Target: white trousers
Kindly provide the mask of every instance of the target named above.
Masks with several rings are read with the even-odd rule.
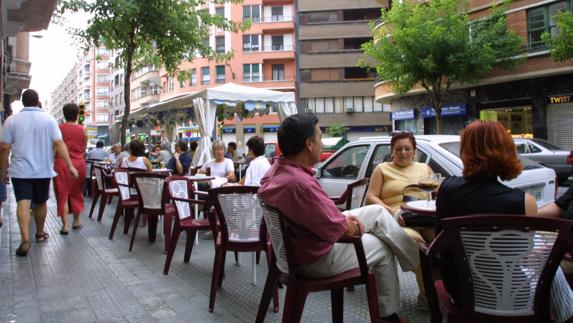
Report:
[[[379,308],[382,317],[398,312],[400,305],[400,292],[396,261],[397,259],[404,271],[413,271],[419,264],[418,244],[412,240],[386,209],[378,205],[370,205],[365,207],[344,212],[344,214],[357,216],[365,226],[365,233],[362,238],[367,264],[375,274]],[[353,244],[335,243],[331,251],[312,264],[298,269],[301,274],[312,277],[325,277],[339,274],[359,266]]]
[[[564,322],[573,317],[573,292],[570,287],[561,268],[558,268],[551,287],[550,292],[550,309],[555,319],[555,321],[559,323]]]

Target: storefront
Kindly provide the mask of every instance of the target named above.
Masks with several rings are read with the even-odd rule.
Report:
[[[491,109],[481,109],[479,118],[482,120],[492,120],[497,121],[503,124],[505,128],[509,130],[512,135],[524,138],[529,138],[533,137],[532,107],[529,104],[524,106],[510,107],[506,107]]]
[[[573,95],[559,95],[555,96],[549,96],[547,99],[546,113],[547,123],[547,139],[552,143],[564,149],[573,150]]]
[[[393,122],[393,126],[396,131],[409,131],[417,134],[416,111],[413,109],[406,109],[404,110],[395,111],[391,113],[391,119]]]

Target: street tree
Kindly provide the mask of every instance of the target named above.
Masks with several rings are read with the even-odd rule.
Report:
[[[556,25],[558,30],[557,34],[553,36],[549,33],[544,33],[542,36],[542,40],[548,45],[551,57],[555,61],[564,61],[573,59],[573,13],[566,11],[558,11],[555,16]]]
[[[63,0],[59,2],[58,13],[60,18],[69,13],[85,12],[90,16],[86,29],[78,29],[71,31],[82,44],[84,48],[104,46],[117,54],[116,65],[124,69],[124,93],[125,107],[121,127],[121,143],[125,145],[125,137],[130,111],[130,81],[132,72],[148,65],[163,66],[170,75],[176,75],[182,60],[192,60],[197,54],[217,60],[228,60],[233,52],[218,54],[205,41],[209,36],[210,31],[216,29],[236,32],[248,28],[249,22],[233,22],[221,16],[209,13],[207,0]],[[228,2],[237,2],[241,0],[215,0],[219,5]]]
[[[511,68],[519,64],[522,60],[521,56],[522,40],[517,34],[507,28],[506,20],[501,7],[492,9],[491,15],[482,19],[470,21],[467,11],[467,3],[456,0],[434,0],[421,3],[417,1],[409,1],[393,2],[390,10],[382,12],[381,19],[382,23],[378,25],[370,24],[374,39],[362,46],[366,55],[374,58],[376,65],[371,67],[362,60],[359,65],[363,67],[374,68],[382,81],[387,82],[398,95],[405,94],[418,85],[425,90],[436,113],[437,133],[441,133],[441,114],[444,97],[453,84],[470,83],[474,84],[491,72],[494,67]]]

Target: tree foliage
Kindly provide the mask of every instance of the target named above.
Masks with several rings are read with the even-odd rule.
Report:
[[[542,36],[542,40],[548,45],[552,59],[555,61],[565,61],[573,58],[573,12],[558,11],[555,17],[558,33],[553,38],[550,33],[544,33]]]
[[[117,54],[116,64],[124,69],[125,84],[124,92],[125,108],[122,122],[121,143],[124,144],[130,109],[130,81],[132,72],[148,65],[163,66],[170,75],[176,75],[182,60],[191,60],[196,54],[216,60],[229,59],[233,52],[218,54],[204,42],[214,28],[234,32],[248,28],[249,22],[234,22],[211,13],[206,9],[209,1],[203,0],[63,0],[59,2],[58,13],[61,17],[64,13],[85,11],[91,16],[86,29],[73,31],[86,48],[104,46]],[[238,0],[216,0],[220,4],[227,2],[241,2]]]
[[[508,30],[505,17],[502,12],[502,8],[494,8],[489,17],[471,22],[467,13],[467,4],[456,0],[433,0],[421,4],[416,1],[393,2],[391,10],[382,12],[380,25],[371,24],[374,40],[362,45],[365,54],[375,59],[377,65],[369,66],[361,60],[360,66],[375,68],[380,79],[390,84],[397,94],[405,94],[417,85],[423,86],[436,112],[437,132],[441,133],[441,113],[444,95],[449,91],[453,83],[476,83],[492,71],[495,66],[503,68],[512,68],[523,61],[519,56],[523,42],[515,32]]]

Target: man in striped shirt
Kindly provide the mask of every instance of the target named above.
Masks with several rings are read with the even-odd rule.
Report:
[[[345,212],[341,212],[320,186],[314,175],[313,166],[320,161],[321,147],[321,133],[316,116],[312,114],[296,114],[283,121],[278,132],[279,146],[283,154],[262,179],[258,195],[267,204],[276,208],[296,225],[294,244],[295,260],[301,273],[313,277],[325,277],[342,273],[358,266],[354,246],[350,244],[336,243],[343,236],[361,236],[368,264],[375,272],[380,312],[383,322],[408,322],[399,318],[396,314],[400,307],[399,283],[396,263],[397,259],[404,271],[412,271],[419,263],[417,244],[411,239],[394,219],[384,208],[378,205],[372,205]]]

